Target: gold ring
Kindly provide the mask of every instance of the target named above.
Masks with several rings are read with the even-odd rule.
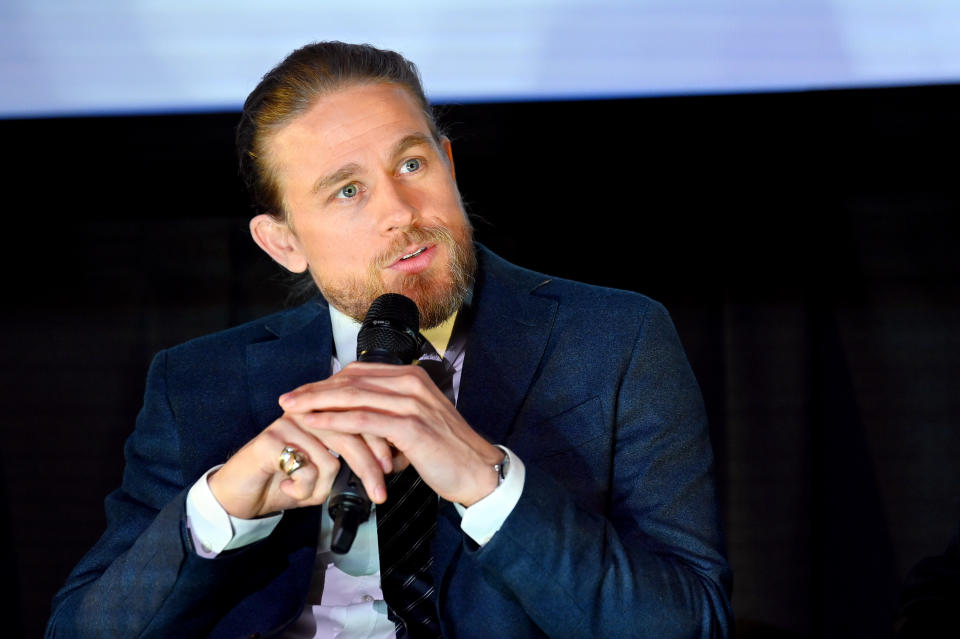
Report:
[[[279,466],[282,471],[289,476],[299,469],[307,463],[307,459],[306,455],[294,447],[290,446],[286,446],[282,451],[279,458]]]

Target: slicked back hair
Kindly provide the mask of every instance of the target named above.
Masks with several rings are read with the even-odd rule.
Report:
[[[396,52],[378,49],[366,44],[360,45],[332,41],[312,43],[296,50],[266,74],[245,101],[236,136],[240,175],[249,193],[257,213],[267,213],[279,221],[287,221],[276,177],[267,159],[266,144],[270,135],[307,111],[319,97],[350,86],[380,83],[391,83],[404,87],[420,106],[434,138],[439,146],[441,136],[433,112],[425,97],[417,67]]]

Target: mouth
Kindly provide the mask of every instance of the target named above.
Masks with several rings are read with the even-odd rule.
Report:
[[[405,261],[412,258],[416,257],[426,251],[427,247],[424,246],[411,253],[404,255],[400,257],[400,261]]]
[[[428,244],[429,245],[419,247],[397,258],[389,267],[394,270],[411,275],[423,271],[429,267],[437,254],[436,245]]]

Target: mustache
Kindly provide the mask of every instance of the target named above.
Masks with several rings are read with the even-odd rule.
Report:
[[[450,247],[455,243],[452,235],[445,227],[431,227],[411,226],[401,232],[389,246],[374,258],[372,266],[376,269],[383,269],[394,263],[401,256],[411,244],[442,244]]]

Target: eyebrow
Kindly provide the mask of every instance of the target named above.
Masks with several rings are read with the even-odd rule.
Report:
[[[433,139],[431,136],[420,133],[415,133],[406,136],[399,141],[394,147],[392,158],[401,155],[411,148],[416,146],[425,145],[433,145]]]
[[[312,188],[312,193],[319,193],[338,184],[349,180],[361,171],[361,166],[356,163],[348,163],[332,173],[317,179]],[[404,137],[395,144],[391,156],[394,158],[404,153],[411,148],[422,145],[432,145],[433,140],[431,136],[420,133],[414,133]]]
[[[321,192],[353,177],[360,170],[360,166],[356,163],[348,163],[332,173],[318,179],[313,186],[311,191],[315,194]]]

